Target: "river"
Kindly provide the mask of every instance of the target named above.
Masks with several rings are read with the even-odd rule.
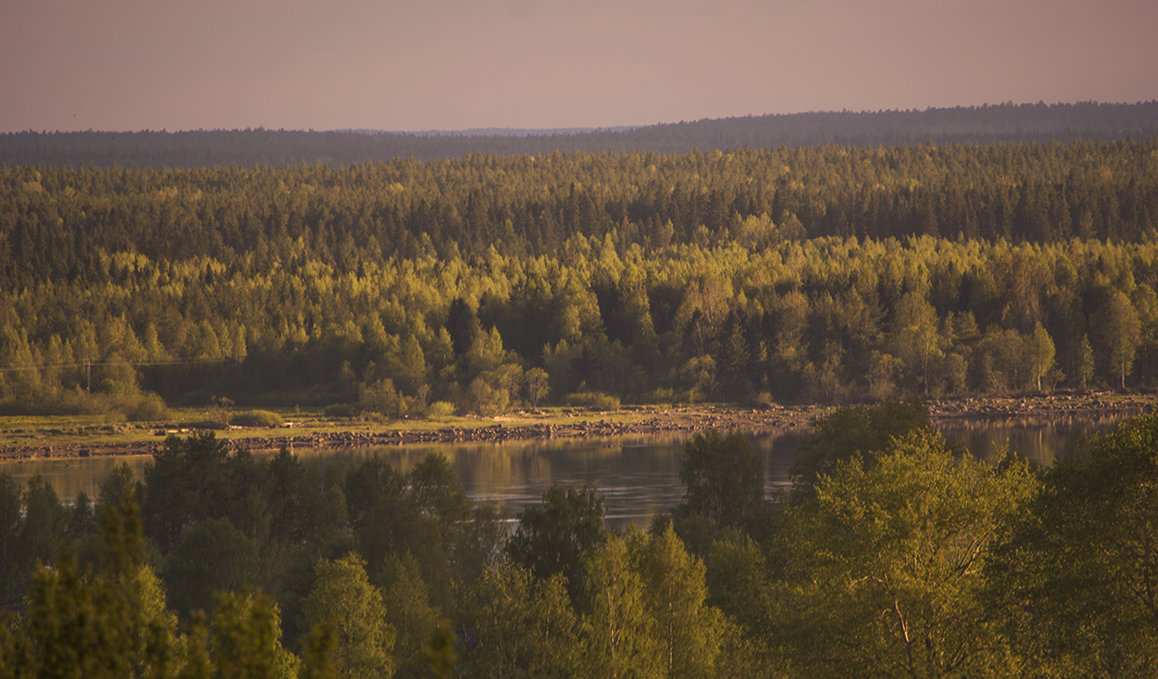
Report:
[[[570,485],[593,484],[605,497],[608,519],[614,524],[643,526],[655,515],[678,505],[683,491],[678,475],[686,436],[514,441],[495,444],[448,444],[342,449],[298,449],[294,451],[302,460],[316,465],[342,464],[379,456],[400,471],[408,471],[430,452],[445,455],[472,499],[497,503],[503,516],[512,520],[525,505],[537,501],[551,484]],[[996,455],[1004,447],[1038,464],[1048,466],[1068,452],[1075,438],[1112,428],[1114,418],[1074,417],[1059,421],[1011,420],[987,421],[962,419],[942,421],[940,429],[981,457]],[[70,502],[82,492],[94,499],[104,478],[119,464],[127,464],[140,479],[151,456],[124,456],[120,457],[25,460],[0,463],[0,472],[7,471],[23,483],[37,473],[47,479],[64,501]],[[790,431],[778,435],[754,437],[753,442],[762,459],[766,489],[770,495],[789,485],[788,471],[796,456],[804,431]]]

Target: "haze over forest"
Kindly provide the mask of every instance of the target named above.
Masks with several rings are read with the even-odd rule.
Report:
[[[580,151],[678,153],[749,148],[801,147],[837,144],[860,146],[890,146],[929,143],[1061,142],[1152,138],[1158,131],[1158,100],[1133,104],[1080,103],[1047,105],[1042,103],[901,111],[816,113],[732,118],[608,130],[479,130],[458,132],[394,133],[367,131],[208,130],[183,132],[117,132],[16,133],[0,134],[0,163],[59,164],[132,167],[180,167],[263,164],[277,167],[316,162],[338,165],[406,158],[426,161],[475,153],[502,155]]]

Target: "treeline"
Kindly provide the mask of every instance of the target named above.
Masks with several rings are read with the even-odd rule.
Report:
[[[1151,386],[1158,382],[1158,245],[1073,240],[1045,245],[922,238],[878,241],[834,238],[784,242],[760,248],[676,246],[650,251],[575,236],[556,257],[490,257],[479,263],[428,257],[365,264],[347,273],[303,256],[261,271],[204,257],[171,263],[128,253],[100,256],[101,284],[82,279],[49,281],[0,294],[0,400],[9,410],[70,412],[107,409],[146,419],[163,416],[165,401],[204,406],[216,395],[243,405],[333,406],[331,414],[379,413],[389,417],[453,412],[493,413],[548,403],[658,402],[879,399],[902,394],[1002,394],[1065,388]]]
[[[346,272],[394,258],[462,256],[475,264],[492,249],[507,257],[555,254],[574,237],[612,241],[622,252],[634,244],[648,252],[674,245],[715,245],[736,242],[749,248],[827,235],[875,239],[916,235],[1045,243],[1076,238],[1121,242],[1152,238],[1158,231],[1158,140],[1142,142],[925,146],[889,148],[828,147],[682,154],[557,154],[509,157],[478,156],[428,163],[404,160],[337,169],[324,166],[144,170],[0,167],[0,287],[13,290],[38,281],[66,278],[103,282],[99,256],[125,252],[159,260],[217,259],[233,269],[268,270],[291,259],[317,260]]]
[[[504,135],[482,131],[419,133],[384,133],[361,131],[307,131],[263,130],[159,132],[24,132],[0,134],[0,164],[144,167],[188,167],[269,165],[276,167],[320,163],[338,166],[405,158],[427,161],[478,154],[513,155],[551,153],[555,151],[684,153],[692,151],[733,150],[743,148],[805,147],[833,144],[860,146],[887,146],[964,143],[1141,140],[1158,136],[1158,101],[1129,104],[1101,104],[1094,102],[1049,105],[1045,103],[877,112],[825,112],[715,119],[608,130],[572,130],[553,133],[514,130]]]
[[[644,532],[608,530],[599,493],[593,488],[552,488],[539,504],[525,508],[512,534],[497,524],[492,508],[469,501],[443,458],[432,456],[404,475],[374,459],[356,466],[306,466],[288,453],[262,459],[225,451],[213,438],[170,439],[138,483],[123,467],[104,483],[95,509],[85,498],[66,509],[39,479],[21,493],[8,475],[0,475],[0,566],[5,596],[24,595],[0,627],[0,677],[63,676],[237,677],[426,676],[594,677],[829,676],[1141,676],[1158,668],[1152,575],[1158,565],[1145,540],[1155,529],[1158,417],[1145,415],[1083,445],[1051,470],[1034,470],[1016,459],[980,460],[963,453],[929,426],[926,412],[913,401],[839,409],[816,425],[793,472],[792,490],[772,503],[764,495],[759,458],[743,436],[700,435],[687,444],[681,475],[685,500]]]

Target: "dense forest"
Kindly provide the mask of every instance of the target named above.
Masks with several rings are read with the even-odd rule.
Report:
[[[748,148],[811,147],[823,145],[886,146],[965,143],[1140,140],[1158,136],[1158,100],[1133,104],[1030,104],[871,112],[822,112],[693,121],[623,129],[547,131],[487,131],[404,133],[353,131],[224,130],[171,132],[25,132],[0,134],[0,164],[144,167],[160,168],[230,165],[246,167],[256,164],[278,167],[319,163],[342,166],[404,158],[426,161],[477,154],[512,155],[578,151],[680,153]]]
[[[1158,141],[863,147],[843,146],[662,155],[646,153],[473,156],[425,163],[410,159],[340,168],[318,165],[285,168],[115,169],[10,166],[0,168],[0,405],[11,412],[117,411],[131,417],[156,417],[168,403],[206,405],[214,396],[248,404],[332,406],[335,413],[399,416],[456,410],[487,415],[540,403],[845,400],[906,395],[992,394],[1105,385],[1119,388],[1158,386]]]
[[[682,470],[684,502],[642,532],[608,530],[597,489],[555,487],[523,510],[512,532],[498,524],[493,508],[468,499],[444,458],[431,455],[405,475],[374,459],[353,465],[306,465],[288,452],[261,458],[227,450],[210,435],[168,440],[138,480],[124,466],[104,481],[95,505],[85,497],[66,507],[39,477],[23,488],[0,473],[0,598],[10,603],[0,619],[0,677],[803,677],[1150,676],[1158,669],[1158,597],[1151,537],[1158,528],[1158,415],[1144,415],[1085,443],[1050,469],[1034,469],[1015,458],[975,459],[932,428],[920,403],[891,401],[880,405],[842,407],[816,423],[783,497],[765,498],[759,458],[745,437],[707,432],[686,443]]]

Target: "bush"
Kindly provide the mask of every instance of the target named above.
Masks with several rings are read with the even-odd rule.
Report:
[[[54,392],[46,392],[24,401],[17,407],[12,407],[10,412],[17,413],[69,414],[100,414],[110,421],[152,421],[164,419],[168,416],[168,410],[163,398],[152,392],[122,393],[114,394],[90,393],[77,389]]]
[[[586,391],[574,392],[565,398],[565,402],[569,405],[575,407],[581,407],[593,410],[617,410],[620,406],[620,399],[614,396],[600,392]]]
[[[483,417],[490,417],[508,411],[510,403],[509,392],[503,388],[494,386],[480,377],[473,380],[470,385],[468,395],[468,410],[472,411]]]
[[[251,410],[238,413],[232,416],[230,423],[234,425],[250,427],[260,427],[271,428],[284,426],[284,421],[282,417],[274,412],[266,410]]]
[[[677,402],[678,397],[675,391],[670,388],[658,388],[646,393],[643,398],[644,403],[661,404],[671,404]]]
[[[351,418],[357,416],[357,407],[353,404],[333,404],[326,406],[323,410],[323,415],[328,418]]]
[[[755,405],[767,408],[775,405],[775,402],[770,392],[766,391],[761,391],[753,399]]]
[[[426,416],[431,419],[437,419],[448,418],[454,415],[455,409],[453,404],[447,401],[435,401],[429,405],[426,411]]]
[[[168,415],[168,409],[163,399],[155,393],[144,393],[124,412],[130,421],[155,421],[165,419]]]
[[[387,378],[358,386],[359,404],[364,411],[370,411],[382,414],[390,418],[401,418],[407,411],[407,399],[396,389],[392,379]]]

